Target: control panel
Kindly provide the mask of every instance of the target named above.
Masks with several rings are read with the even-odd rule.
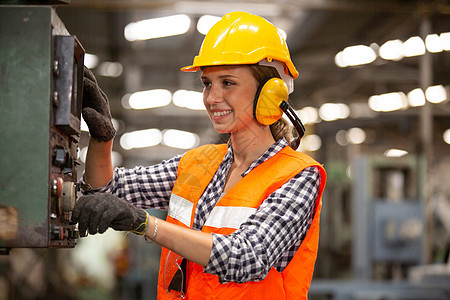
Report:
[[[79,235],[75,224],[71,224],[71,214],[76,198],[78,144],[80,137],[80,129],[84,55],[85,51],[75,36],[71,36],[51,6],[0,6],[0,151],[1,155],[0,184],[0,249],[7,253],[9,249],[18,247],[33,248],[60,247],[75,247]]]

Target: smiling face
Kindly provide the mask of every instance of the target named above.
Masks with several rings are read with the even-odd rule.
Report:
[[[201,79],[204,85],[203,96],[203,101],[211,121],[217,132],[222,133],[232,133],[261,126],[253,117],[253,102],[257,90],[258,84],[251,70],[248,66],[215,66],[213,67],[204,67]]]

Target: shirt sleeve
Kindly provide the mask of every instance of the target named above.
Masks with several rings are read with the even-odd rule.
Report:
[[[305,169],[278,189],[272,193],[238,230],[230,235],[213,234],[213,245],[209,262],[204,271],[218,276],[221,283],[232,282],[241,283],[251,281],[259,281],[264,279],[270,270],[277,262],[294,244],[303,239],[311,223],[320,184],[320,174],[317,167],[310,167]]]
[[[178,155],[170,159],[155,165],[146,167],[138,166],[132,169],[120,168],[115,168],[113,176],[110,182],[101,188],[93,189],[92,192],[100,192],[113,194],[139,207],[145,208],[168,209],[171,192],[177,177],[177,171],[179,162],[182,155]]]

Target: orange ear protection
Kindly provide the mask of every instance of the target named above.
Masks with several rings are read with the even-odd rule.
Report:
[[[273,77],[275,78],[270,78],[261,83],[257,91],[255,96],[253,113],[256,120],[263,125],[271,125],[281,118],[284,112],[292,123],[298,133],[298,137],[293,141],[291,147],[295,150],[299,147],[301,137],[305,134],[305,128],[293,109],[287,102],[288,96],[288,88],[282,79]]]

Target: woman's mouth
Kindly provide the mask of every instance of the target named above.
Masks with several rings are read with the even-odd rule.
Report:
[[[233,111],[231,110],[228,110],[224,111],[213,111],[212,113],[213,117],[221,117],[229,114]]]

